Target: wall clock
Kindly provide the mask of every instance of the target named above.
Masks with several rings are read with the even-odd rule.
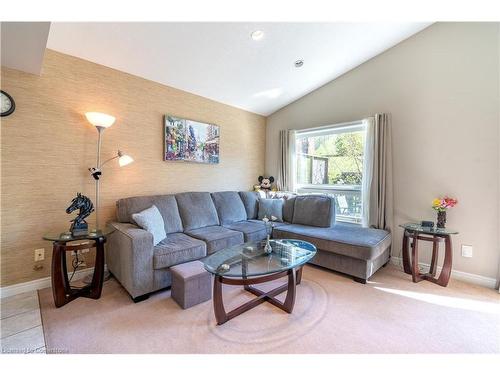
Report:
[[[13,113],[15,109],[15,104],[14,100],[9,94],[2,90],[0,90],[1,104],[0,111],[1,109],[0,116],[7,116]]]

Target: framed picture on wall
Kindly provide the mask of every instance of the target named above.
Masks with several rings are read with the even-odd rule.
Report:
[[[219,125],[204,123],[188,119],[181,118],[169,115],[164,115],[164,161],[183,161],[212,164],[219,164]]]

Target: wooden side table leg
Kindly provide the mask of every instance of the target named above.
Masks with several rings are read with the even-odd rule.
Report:
[[[437,236],[433,236],[433,242],[432,255],[431,262],[430,266],[429,273],[434,277],[436,273],[437,262],[438,254],[439,243],[437,240],[439,239],[435,237]]]
[[[53,247],[51,277],[52,289],[54,301],[56,307],[61,307],[67,303],[66,294],[67,284],[66,261],[65,256],[65,251],[63,247],[57,243],[53,243]]]
[[[405,228],[403,238],[403,246],[402,250],[403,264],[404,272],[408,274],[412,274],[409,258],[409,243],[410,239],[406,230]]]
[[[452,249],[451,236],[447,235],[445,238],[445,256],[442,270],[438,279],[436,283],[441,286],[446,287],[449,281],[451,273],[452,267]]]
[[[102,291],[103,284],[104,278],[104,244],[105,240],[102,238],[98,238],[100,239],[96,239],[96,256],[94,268],[94,272],[90,289],[89,297],[95,299],[99,299],[101,295]]]
[[[420,274],[418,266],[418,236],[417,232],[415,232],[413,237],[412,252],[411,266],[412,282],[416,282],[420,281],[420,277],[419,279]]]

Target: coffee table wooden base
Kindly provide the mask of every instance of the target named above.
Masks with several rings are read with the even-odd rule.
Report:
[[[231,278],[226,278],[222,276],[216,275],[214,279],[213,299],[214,311],[217,323],[219,325],[223,324],[229,320],[265,302],[268,302],[290,314],[294,307],[296,291],[296,285],[300,284],[302,272],[302,267],[296,269],[292,269],[277,273],[260,277],[239,279]],[[229,312],[225,311],[223,300],[222,289],[222,284],[233,285],[243,285],[245,290],[257,296],[258,297],[240,306]],[[265,292],[250,285],[263,283],[275,280],[286,276],[289,279],[287,283],[270,291]],[[285,299],[283,303],[274,297],[285,291],[288,291]]]

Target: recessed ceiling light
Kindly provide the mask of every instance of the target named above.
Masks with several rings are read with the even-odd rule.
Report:
[[[300,60],[295,61],[294,66],[297,68],[299,68],[303,66],[304,62],[302,59],[298,59]]]
[[[264,36],[264,32],[261,30],[256,30],[251,33],[251,38],[256,41],[257,41],[263,38]]]

